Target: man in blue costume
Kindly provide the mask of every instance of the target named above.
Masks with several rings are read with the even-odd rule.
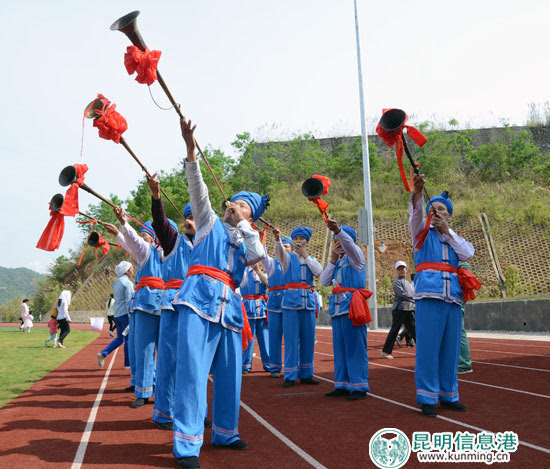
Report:
[[[266,252],[266,257],[261,261],[267,273],[268,281],[268,290],[267,313],[269,318],[268,322],[269,344],[269,369],[273,378],[280,378],[282,369],[282,347],[283,327],[282,302],[284,291],[284,282],[283,273],[279,261],[270,257]],[[282,235],[281,239],[286,251],[291,252],[294,246],[291,240]]]
[[[131,407],[136,408],[141,407],[148,402],[153,393],[155,362],[155,350],[158,338],[160,319],[160,302],[164,289],[164,283],[162,279],[161,262],[162,249],[156,246],[156,236],[150,221],[146,222],[141,229],[140,236],[126,221],[122,209],[115,207],[114,212],[121,226],[120,232],[114,233],[120,243],[124,245],[132,259],[137,263],[139,267],[136,273],[136,282],[135,292],[132,304],[133,315],[130,319],[130,331],[132,339],[129,344],[129,348],[133,348],[133,355],[130,351],[132,367],[132,357],[135,356],[135,388],[134,393],[136,398]]]
[[[421,405],[422,415],[434,418],[437,414],[436,404],[439,400],[442,408],[460,411],[467,410],[459,401],[457,368],[461,331],[461,309],[463,293],[457,274],[459,262],[469,260],[474,254],[473,245],[462,238],[449,228],[448,223],[453,213],[453,205],[446,192],[429,200],[426,206],[426,213],[432,212],[431,224],[427,227],[424,218],[422,191],[425,183],[423,175],[414,175],[414,188],[409,207],[409,223],[413,242],[416,273],[414,280],[414,297],[416,305],[416,337],[417,343],[415,373],[417,403]]]
[[[284,380],[283,387],[292,387],[299,376],[301,384],[316,385],[320,383],[313,379],[314,363],[315,323],[318,305],[314,289],[314,277],[318,277],[323,270],[321,264],[315,259],[307,254],[307,246],[312,234],[311,227],[300,226],[291,231],[291,237],[294,244],[294,251],[290,253],[284,248],[278,228],[273,230],[275,241],[275,254],[281,266],[284,277],[285,287],[282,303],[283,313],[283,330],[285,346],[284,371]]]
[[[265,371],[270,371],[269,364],[269,342],[267,312],[267,287],[268,281],[266,275],[261,271],[259,262],[253,266],[246,269],[241,283],[240,290],[252,333],[252,339],[248,344],[248,348],[243,351],[243,374],[247,374],[251,371],[255,338],[257,337],[263,367]]]
[[[153,227],[163,249],[162,266],[162,274],[165,284],[165,288],[160,305],[161,314],[157,355],[155,398],[153,413],[153,420],[158,428],[164,430],[172,430],[173,426],[174,398],[176,375],[176,363],[178,339],[178,315],[172,304],[175,297],[182,285],[187,273],[193,247],[193,238],[195,234],[195,225],[190,203],[186,204],[183,211],[184,219],[184,234],[180,234],[174,221],[166,217],[160,191],[160,183],[158,178],[156,174],[146,179],[152,194],[152,203],[151,208],[153,219]]]
[[[369,373],[369,366],[367,350],[367,327],[365,323],[359,326],[351,324],[350,313],[352,298],[358,290],[364,289],[366,284],[366,264],[364,255],[360,247],[356,243],[357,235],[354,229],[344,225],[340,226],[333,220],[329,220],[326,225],[334,234],[334,242],[330,261],[320,277],[321,284],[325,286],[333,286],[333,291],[329,298],[329,312],[332,324],[335,376],[335,389],[331,392],[324,395],[328,398],[344,396],[348,400],[354,401],[365,398],[369,389],[368,377]]]
[[[247,444],[239,438],[238,425],[242,371],[242,342],[241,333],[244,323],[240,297],[235,291],[241,282],[246,265],[252,265],[260,261],[265,255],[258,232],[252,228],[250,223],[260,217],[266,208],[268,198],[251,192],[239,192],[229,201],[222,221],[212,209],[207,188],[203,180],[195,151],[194,128],[189,121],[181,120],[181,129],[187,148],[185,167],[192,209],[196,226],[196,232],[190,266],[186,278],[173,303],[179,317],[174,419],[174,444],[173,453],[180,468],[200,467],[198,456],[203,443],[204,421],[208,375],[211,370],[213,380],[212,429],[212,443],[217,446],[238,450],[247,449]]]

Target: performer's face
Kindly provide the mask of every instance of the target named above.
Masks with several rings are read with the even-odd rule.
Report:
[[[141,236],[146,242],[150,244],[154,244],[155,240],[154,239],[151,235],[144,231],[141,234]]]
[[[448,213],[447,208],[443,203],[437,202],[433,202],[431,205],[435,211],[435,215],[448,221],[451,217],[452,216]]]
[[[407,268],[404,266],[399,266],[397,269],[398,277],[401,278],[405,278],[407,274]]]
[[[237,200],[233,202],[228,202],[226,208],[224,216],[223,221],[235,227],[242,219],[245,219],[252,223],[252,212],[250,207],[245,201],[241,200]]]
[[[185,218],[184,223],[184,230],[185,234],[191,236],[191,237],[195,235],[196,231],[196,227],[193,215],[191,214]]]
[[[291,245],[287,243],[283,243],[283,246],[286,251],[290,253],[291,251],[292,253],[292,245]]]

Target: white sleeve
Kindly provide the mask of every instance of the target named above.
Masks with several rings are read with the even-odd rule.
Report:
[[[188,183],[188,191],[189,191],[191,207],[196,226],[197,235],[196,239],[200,239],[199,232],[201,228],[210,226],[213,217],[217,216],[212,209],[209,197],[208,188],[204,182],[200,168],[200,164],[198,160],[191,162],[185,161],[184,166]]]
[[[243,237],[246,248],[246,265],[252,265],[263,259],[266,255],[264,247],[260,240],[258,231],[254,230],[247,220],[241,220],[236,227],[242,237]]]
[[[117,243],[121,245],[122,248],[126,251],[128,251],[128,247],[126,245],[126,241],[123,234],[119,231],[115,239],[116,239]]]
[[[362,250],[344,230],[340,230],[336,237],[340,242],[343,248],[349,259],[352,266],[355,270],[360,271],[365,267],[365,258]]]
[[[248,282],[248,271],[249,270],[245,269],[243,275],[242,280],[239,286],[239,289],[245,286]]]
[[[323,269],[322,265],[313,257],[312,256],[308,256],[308,257],[305,261],[312,273],[314,277],[317,277],[322,273]]]
[[[449,229],[451,236],[446,235],[444,234],[443,236],[456,253],[460,261],[465,261],[473,257],[475,250],[472,244],[456,234],[453,230]]]
[[[147,242],[140,236],[137,233],[129,223],[124,223],[121,227],[126,243],[127,248],[129,248],[128,252],[137,263],[141,266],[145,262],[148,257],[150,249],[150,244]]]
[[[415,207],[412,206],[413,195],[411,195],[409,206],[409,224],[412,240],[413,247],[416,243],[416,236],[424,229],[425,225],[423,207],[423,196],[421,196],[417,203]]]
[[[336,265],[331,262],[329,262],[327,266],[322,273],[320,279],[321,284],[324,286],[330,286],[332,285],[333,275]]]
[[[270,279],[275,272],[275,260],[268,255],[264,245],[264,248],[265,256],[261,261],[263,266],[266,271],[268,279],[269,277]]]
[[[281,266],[282,271],[284,274],[288,270],[290,263],[290,254],[286,250],[283,245],[282,241],[274,242],[274,247],[275,255]]]

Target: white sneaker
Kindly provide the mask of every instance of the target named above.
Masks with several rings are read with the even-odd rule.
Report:
[[[103,368],[104,366],[104,358],[100,351],[97,355],[98,360],[98,364],[99,368]]]
[[[381,353],[383,354],[381,354],[383,358],[391,359],[395,358],[390,354],[388,354],[384,352]]]
[[[109,332],[110,336],[110,337],[114,337],[114,333],[111,331]]]
[[[66,348],[62,343],[58,343],[57,347],[62,348]]]

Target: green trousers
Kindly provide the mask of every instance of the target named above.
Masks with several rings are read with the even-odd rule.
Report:
[[[464,326],[464,306],[463,304],[461,327],[461,337],[459,357],[458,364],[458,370],[468,370],[472,368],[472,365],[468,340]]]

